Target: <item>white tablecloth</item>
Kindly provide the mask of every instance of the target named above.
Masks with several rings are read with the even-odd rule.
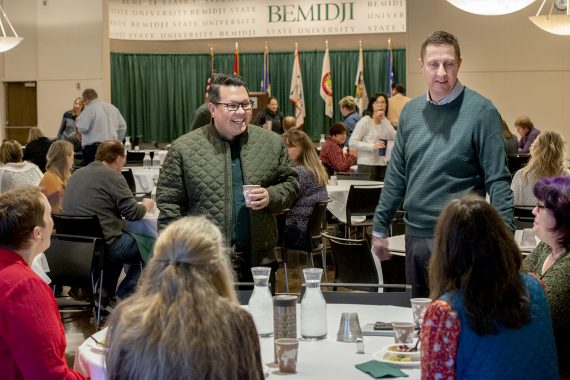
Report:
[[[159,213],[158,209],[156,207],[151,211],[146,213],[142,220],[133,221],[123,220],[123,227],[125,231],[139,234],[156,238],[158,237],[157,226],[157,221]]]
[[[154,189],[155,185],[155,180],[158,180],[160,169],[159,167],[152,167],[148,168],[139,166],[134,166],[130,167],[125,167],[125,169],[131,169],[133,173],[134,181],[135,179],[136,191],[138,193],[143,193],[150,192]]]
[[[359,180],[338,180],[338,185],[327,185],[327,191],[331,201],[328,203],[327,208],[336,218],[344,222],[346,218],[346,207],[350,185],[383,185],[383,182]]]
[[[356,345],[352,343],[343,343],[335,341],[340,322],[341,312],[358,312],[360,325],[380,321],[386,322],[399,321],[413,322],[411,308],[406,308],[391,306],[328,304],[327,309],[328,336],[326,340],[311,342],[301,341],[299,347],[297,373],[286,376],[298,379],[363,379],[370,380],[371,376],[355,368],[355,364],[363,363],[373,359],[373,354],[379,351],[385,346],[394,342],[394,338],[389,336],[364,336],[365,354],[356,354]],[[93,340],[89,339],[81,344],[76,354],[74,369],[94,380],[106,380],[104,369],[104,356],[99,352],[92,351],[92,347],[97,345]],[[274,356],[273,349],[273,338],[260,338],[262,362],[270,366],[270,378],[277,379],[281,376],[275,373],[279,370],[272,365]],[[402,369],[410,376],[406,379],[420,379],[420,368],[416,369]],[[106,333],[106,329],[95,334],[96,339],[103,339]],[[300,329],[299,306],[298,307],[297,325]]]
[[[394,255],[401,256],[405,256],[405,235],[397,235],[388,238],[388,245],[390,252]],[[521,251],[523,255],[528,255],[536,246],[531,247],[527,246],[521,246],[521,243],[523,230],[516,230],[514,238]],[[540,242],[540,240],[535,236],[536,244],[537,246]]]

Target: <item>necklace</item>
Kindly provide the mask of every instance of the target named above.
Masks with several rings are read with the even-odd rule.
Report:
[[[561,258],[564,257],[567,252],[566,252],[564,248],[562,248],[557,251],[551,251],[550,255],[553,261],[557,261]]]

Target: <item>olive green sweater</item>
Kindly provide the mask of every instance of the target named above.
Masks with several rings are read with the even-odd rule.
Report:
[[[406,235],[419,237],[433,237],[437,217],[449,200],[474,192],[484,197],[488,192],[491,201],[509,228],[513,230],[513,196],[510,187],[511,178],[507,167],[499,113],[490,101],[470,89],[466,88],[453,102],[443,105],[435,105],[426,101],[425,93],[407,103],[402,112],[391,158],[388,167],[384,186],[375,215],[374,232],[386,234],[393,215],[404,199]]]

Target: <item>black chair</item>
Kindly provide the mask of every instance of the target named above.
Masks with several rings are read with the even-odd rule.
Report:
[[[322,294],[327,303],[336,304],[353,304],[376,305],[390,305],[404,307],[410,307],[410,300],[412,297],[412,289],[410,285],[400,284],[364,284],[366,287],[375,290],[372,292],[364,292],[330,291],[322,289],[330,287],[354,288],[361,284],[343,283],[321,283]],[[301,290],[301,299],[305,289],[305,284],[303,284]],[[381,294],[377,290],[381,288],[385,289]],[[386,292],[386,290],[398,290],[399,288],[402,291],[396,291]]]
[[[372,255],[370,246],[367,239],[358,240],[339,238],[323,232],[322,236],[329,241],[330,246],[335,267],[335,274],[333,282],[338,283],[349,283],[378,284],[379,280],[378,273]],[[373,291],[373,289],[358,286],[357,290]]]
[[[49,276],[55,285],[62,286],[67,286],[88,289],[90,301],[86,302],[72,300],[70,297],[58,297],[57,299],[59,310],[67,312],[82,311],[86,308],[94,310],[97,329],[99,327],[100,319],[100,311],[102,287],[102,278],[103,274],[101,270],[99,281],[95,281],[94,274],[98,270],[98,265],[96,255],[98,238],[93,237],[59,234],[53,234],[51,237],[51,243],[49,248],[44,252],[50,269]],[[99,302],[95,304],[95,294],[99,294]]]
[[[525,166],[528,162],[530,158],[530,154],[516,154],[514,155],[510,155],[507,157],[507,161],[509,172],[513,175],[520,169]]]
[[[351,185],[349,190],[346,207],[346,221],[342,221],[345,225],[348,232],[344,235],[351,239],[351,226],[363,227],[363,238],[365,235],[365,227],[373,225],[373,218],[382,189],[382,185]],[[356,223],[351,219],[356,216],[365,217],[364,221]]]
[[[370,180],[370,173],[362,173],[342,172],[337,172],[336,175],[338,180]]]
[[[126,157],[126,164],[130,166],[143,166],[143,164],[145,153],[144,151],[128,151]]]
[[[518,229],[532,228],[534,221],[534,216],[532,213],[533,207],[521,206],[514,206],[514,220],[515,228]]]
[[[306,236],[306,240],[302,248],[287,247],[283,238],[283,260],[287,263],[288,259],[287,250],[296,250],[307,254],[310,259],[311,265],[314,268],[314,260],[313,255],[316,253],[321,253],[323,267],[326,273],[326,251],[325,251],[321,234],[326,228],[326,210],[328,202],[319,202],[314,207],[307,226]]]
[[[389,235],[392,236],[401,235],[405,234],[405,224],[404,220],[405,214],[405,210],[402,209],[404,208],[400,208],[395,213],[390,225],[390,231]]]
[[[123,169],[122,172],[121,172],[127,183],[131,192],[135,197],[137,201],[141,201],[144,197],[148,198],[151,196],[151,192],[137,192],[136,185],[134,177],[134,175],[131,169]]]
[[[324,166],[327,173],[329,177],[330,178],[333,174],[334,176],[334,169],[330,166],[326,164],[323,163],[323,167]]]

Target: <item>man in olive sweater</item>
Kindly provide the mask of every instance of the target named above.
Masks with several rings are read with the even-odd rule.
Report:
[[[383,189],[374,219],[373,246],[376,255],[382,260],[390,259],[386,235],[395,212],[404,200],[406,232],[406,282],[412,285],[414,297],[425,297],[429,295],[429,287],[427,281],[427,266],[430,258],[436,221],[442,209],[449,200],[473,192],[485,197],[486,193],[508,227],[513,230],[513,196],[510,186],[510,177],[506,163],[500,115],[491,102],[474,91],[464,87],[457,79],[461,59],[458,41],[453,35],[445,32],[434,32],[422,43],[420,64],[428,85],[428,94],[417,97],[406,104],[400,117],[398,130]]]

